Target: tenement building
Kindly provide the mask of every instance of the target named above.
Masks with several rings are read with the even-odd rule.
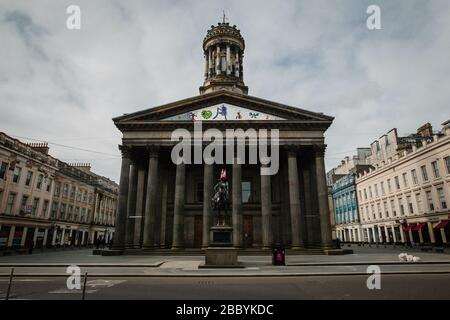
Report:
[[[244,82],[244,58],[245,42],[237,27],[224,22],[210,28],[203,42],[203,51],[205,60],[204,79],[199,95],[114,118],[114,123],[123,135],[121,147],[122,157],[118,210],[114,246],[118,249],[136,250],[162,248],[178,250],[188,248],[207,248],[210,244],[210,227],[215,223],[211,200],[214,194],[214,188],[221,171],[225,169],[229,185],[230,206],[227,221],[233,228],[233,245],[238,248],[256,248],[269,249],[275,244],[282,244],[298,250],[330,248],[331,234],[324,160],[325,146],[324,133],[333,121],[332,117],[248,95],[248,88]],[[214,156],[225,160],[213,162],[201,155],[211,151],[211,143],[225,137],[229,133],[243,132],[247,137],[256,132],[258,141],[268,134],[267,144],[271,151],[269,164],[263,156],[252,159],[254,140],[244,138],[244,159],[219,141],[214,147]],[[181,154],[176,150],[181,140],[194,141]],[[272,175],[263,173],[270,167],[275,169]]]
[[[33,244],[36,248],[67,246],[79,246],[93,244],[97,239],[111,240],[114,230],[118,185],[112,181],[91,172],[89,164],[67,164],[53,157],[48,154],[49,149],[47,144],[39,143],[26,144],[3,133],[0,133],[0,250],[28,248]]]
[[[367,242],[376,243],[402,243],[443,246],[449,244],[450,238],[449,210],[450,192],[450,122],[446,121],[441,132],[433,133],[431,125],[427,124],[418,129],[417,133],[404,137],[399,137],[396,130],[392,130],[371,144],[371,151],[370,162],[373,167],[364,173],[359,174],[356,179],[356,186],[363,240]]]

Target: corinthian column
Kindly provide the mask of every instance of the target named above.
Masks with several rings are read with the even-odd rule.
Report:
[[[129,151],[128,147],[120,146],[120,149],[122,153],[122,159],[119,189],[118,205],[115,224],[115,230],[113,244],[113,248],[118,249],[123,249],[125,244],[125,235],[127,215],[127,202],[129,182],[130,164],[130,158]]]
[[[289,192],[290,214],[291,219],[292,241],[292,249],[297,250],[303,248],[303,239],[301,235],[300,221],[301,211],[299,191],[298,167],[297,164],[297,148],[292,147],[287,150],[288,156],[288,178]]]
[[[135,222],[136,210],[137,178],[137,165],[134,161],[130,161],[130,172],[128,192],[127,212],[126,231],[126,237],[125,235],[126,243],[126,247],[130,248],[134,247],[134,231]]]
[[[184,248],[184,215],[185,193],[185,163],[181,163],[176,166],[175,198],[174,205],[173,236],[172,249],[176,250]]]
[[[262,227],[262,249],[271,249],[273,243],[272,224],[272,212],[271,189],[271,175],[261,175],[261,205]]]
[[[158,170],[158,154],[159,150],[156,148],[148,148],[149,156],[149,165],[148,172],[147,191],[145,209],[145,213],[143,243],[143,248],[153,248],[155,244],[155,222],[157,207]]]
[[[317,185],[318,198],[320,221],[321,235],[322,245],[325,249],[331,247],[331,231],[330,216],[328,202],[328,197],[326,181],[326,177],[324,160],[324,156],[326,145],[317,145],[313,148],[315,149],[315,154]]]
[[[238,248],[242,247],[243,242],[242,229],[243,220],[242,211],[242,171],[241,164],[239,164],[237,158],[234,158],[232,170],[232,214],[233,236],[233,245]]]
[[[211,200],[213,195],[213,165],[204,163],[204,178],[203,201],[203,221],[202,244],[202,248],[205,249],[210,246],[210,228],[212,212]]]

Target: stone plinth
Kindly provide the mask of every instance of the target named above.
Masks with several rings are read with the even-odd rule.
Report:
[[[205,264],[200,265],[199,268],[243,268],[244,266],[238,262],[237,257],[238,257],[237,253],[237,249],[233,247],[210,247],[206,249],[205,258]]]
[[[231,247],[233,244],[233,228],[228,226],[215,226],[210,228],[210,246],[213,247]]]

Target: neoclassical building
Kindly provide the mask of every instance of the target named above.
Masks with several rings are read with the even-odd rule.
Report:
[[[319,250],[331,248],[331,233],[324,159],[325,148],[324,133],[333,121],[332,117],[248,95],[248,88],[244,82],[243,61],[245,42],[238,29],[224,22],[210,28],[203,42],[203,50],[205,59],[204,82],[197,96],[117,117],[112,120],[123,135],[120,147],[122,154],[117,221],[115,225],[114,245],[115,249],[163,249],[207,248],[210,243],[210,228],[214,221],[214,214],[211,205],[213,189],[222,169],[226,169],[230,190],[230,216],[227,222],[233,226],[233,243],[235,247],[245,249],[269,249],[275,244],[281,244],[297,250]],[[241,163],[235,156],[230,162],[209,164],[204,161],[190,163],[173,161],[173,148],[180,142],[171,140],[173,132],[178,129],[193,137],[200,149],[208,147],[209,141],[195,139],[194,125],[201,122],[203,132],[213,128],[215,133],[225,133],[227,129],[255,130],[259,135],[265,128],[269,133],[278,130],[279,170],[273,175],[261,175],[261,161]],[[246,143],[246,154],[250,153],[250,139]]]

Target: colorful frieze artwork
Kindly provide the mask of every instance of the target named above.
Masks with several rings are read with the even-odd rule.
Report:
[[[162,120],[175,121],[199,121],[197,120],[206,121],[247,120],[285,120],[285,119],[269,114],[229,104],[222,103],[224,104],[215,105],[192,111],[173,116]]]

